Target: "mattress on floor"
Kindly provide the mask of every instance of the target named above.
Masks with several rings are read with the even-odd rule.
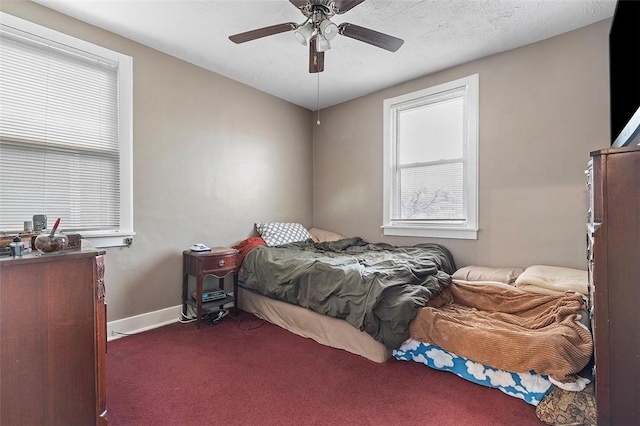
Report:
[[[407,339],[401,347],[393,351],[393,355],[397,360],[415,361],[436,369],[451,372],[469,381],[489,387],[496,388],[509,395],[523,400],[532,405],[537,406],[540,402],[554,387],[547,377],[534,372],[520,373],[509,372],[493,368],[473,361],[461,356],[456,355],[444,350],[438,346],[411,339]]]

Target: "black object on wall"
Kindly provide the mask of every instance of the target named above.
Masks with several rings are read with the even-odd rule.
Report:
[[[640,144],[640,1],[634,0],[618,0],[609,34],[610,97],[611,145],[616,147]]]

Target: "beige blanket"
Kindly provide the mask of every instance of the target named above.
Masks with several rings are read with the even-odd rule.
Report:
[[[591,358],[593,343],[590,331],[577,321],[583,302],[582,296],[575,293],[567,293],[561,296],[530,294],[493,286],[475,286],[452,283],[440,296],[430,301],[417,315],[410,325],[410,336],[417,340],[437,345],[448,351],[492,367],[513,372],[527,372],[533,370],[539,374],[548,375],[553,381],[561,383],[575,383],[578,378],[576,374],[584,368]]]
[[[525,291],[533,293],[553,295],[561,295],[568,291],[578,292],[584,295],[588,295],[588,272],[583,270],[561,267],[542,265],[533,265],[526,268],[523,273],[519,275],[515,281],[515,286]]]

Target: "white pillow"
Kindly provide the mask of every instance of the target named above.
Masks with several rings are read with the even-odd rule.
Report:
[[[264,222],[255,224],[257,231],[263,239],[267,246],[276,246],[290,243],[292,242],[305,241],[312,238],[311,236],[305,227],[299,223]]]

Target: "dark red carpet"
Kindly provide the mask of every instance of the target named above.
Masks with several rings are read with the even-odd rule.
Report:
[[[206,325],[198,331],[194,324],[175,324],[109,342],[107,357],[108,421],[112,425],[429,425],[540,425],[533,406],[499,391],[468,382],[450,373],[438,371],[417,363],[392,359],[381,365],[341,350],[329,348],[268,323],[251,330],[242,329],[259,326],[263,321],[243,312],[238,318],[227,319],[216,325]]]

